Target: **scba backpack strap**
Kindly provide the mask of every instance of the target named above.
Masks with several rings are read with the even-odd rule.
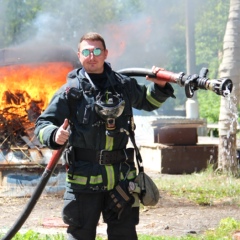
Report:
[[[155,206],[158,202],[160,197],[158,188],[156,184],[154,182],[144,171],[144,169],[141,155],[138,147],[137,146],[135,139],[134,131],[131,131],[130,129],[130,138],[132,142],[135,149],[136,157],[137,162],[139,171],[137,176],[134,182],[140,187],[141,191],[141,193],[139,195],[140,200],[143,205],[146,206]]]
[[[83,94],[83,91],[79,89],[79,80],[77,79],[72,79],[67,83],[66,94],[66,95],[70,111],[70,120],[72,120],[77,109],[77,101],[78,101],[82,98]]]
[[[73,119],[75,114],[77,110],[77,101],[81,100],[83,94],[79,87],[80,86],[79,81],[77,78],[72,78],[74,79],[68,79],[66,89],[65,91],[68,104],[70,111],[70,126],[72,125]],[[64,165],[67,167],[65,168],[69,168],[70,165],[74,165],[75,163],[75,155],[73,147],[68,143],[64,151],[63,156],[63,165]],[[74,171],[73,171],[71,175],[68,176],[68,177],[73,179]]]

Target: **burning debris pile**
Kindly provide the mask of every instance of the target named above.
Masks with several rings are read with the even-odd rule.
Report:
[[[40,115],[41,111],[38,105],[32,100],[30,106],[27,106],[27,104],[20,104],[20,102],[16,102],[11,106],[1,109],[0,110],[0,148],[2,153],[0,158],[1,162],[3,157],[9,164],[9,160],[6,156],[10,151],[17,152],[21,152],[21,158],[23,159],[29,157],[28,148],[35,148],[40,146],[38,142],[34,137],[33,133],[34,127],[34,120]],[[7,96],[8,100],[13,98],[14,100],[18,100],[24,95],[20,94],[12,94],[14,93],[5,92],[3,98]],[[26,113],[22,114],[19,113]]]
[[[41,109],[39,106],[41,103],[41,101],[37,102],[33,100],[31,100],[31,96],[25,91],[20,91],[18,90],[14,93],[8,90],[8,91],[3,92],[2,97],[2,102],[6,103],[4,108],[1,107],[0,112],[0,136],[1,150],[23,149],[26,142],[26,137],[30,138],[28,142],[32,142],[33,132],[32,134],[33,126],[34,122],[41,113]]]
[[[66,74],[78,65],[78,60],[77,56],[72,49],[61,48],[37,49],[31,47],[25,48],[6,49],[0,50],[0,81],[1,85],[0,94],[0,166],[5,166],[24,164],[37,163],[39,159],[43,159],[45,151],[34,135],[34,124],[36,119],[47,106],[52,96],[59,87],[66,82]]]
[[[34,148],[40,146],[36,139],[34,139],[33,133],[34,123],[37,118],[46,107],[55,91],[65,82],[66,74],[72,69],[71,65],[64,63],[45,63],[40,65],[22,65],[0,68],[0,76],[4,76],[1,81],[2,87],[0,93],[1,98],[0,115],[0,142],[1,150],[9,152],[8,151],[12,150],[14,151],[19,150],[23,152],[29,148]],[[53,69],[60,69],[57,71]]]

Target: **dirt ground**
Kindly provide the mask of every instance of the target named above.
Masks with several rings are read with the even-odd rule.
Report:
[[[201,233],[208,229],[212,229],[217,227],[221,219],[232,217],[237,220],[240,220],[239,207],[232,205],[223,205],[219,204],[214,206],[199,206],[185,199],[175,198],[161,191],[160,192],[161,197],[158,204],[154,207],[145,208],[141,210],[140,218],[140,222],[137,228],[139,234],[149,234],[161,236],[183,236],[187,234],[196,234]],[[40,197],[28,219],[25,222],[21,229],[21,233],[31,229],[43,233],[49,234],[66,232],[66,227],[61,219],[61,211],[63,203],[62,196],[45,196]],[[18,217],[25,207],[29,199],[28,197],[24,198],[0,198],[0,231],[1,233],[5,232],[12,227]],[[101,220],[97,229],[98,234],[102,236],[106,236],[106,226]]]

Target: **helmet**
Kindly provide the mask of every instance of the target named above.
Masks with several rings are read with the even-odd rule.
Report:
[[[110,92],[106,92],[106,93],[99,97],[95,103],[95,109],[98,115],[105,120],[110,119],[114,119],[120,116],[122,113],[124,109],[125,105],[125,101],[117,94],[114,95]]]

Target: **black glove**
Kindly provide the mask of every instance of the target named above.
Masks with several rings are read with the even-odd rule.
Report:
[[[121,214],[124,209],[127,205],[132,205],[134,202],[134,198],[132,194],[130,193],[128,188],[129,186],[129,184],[127,180],[122,180],[124,181],[120,181],[118,185],[112,190],[109,193],[110,198],[109,205],[105,211],[107,213],[108,217],[108,219],[112,218],[116,218],[120,219]]]

